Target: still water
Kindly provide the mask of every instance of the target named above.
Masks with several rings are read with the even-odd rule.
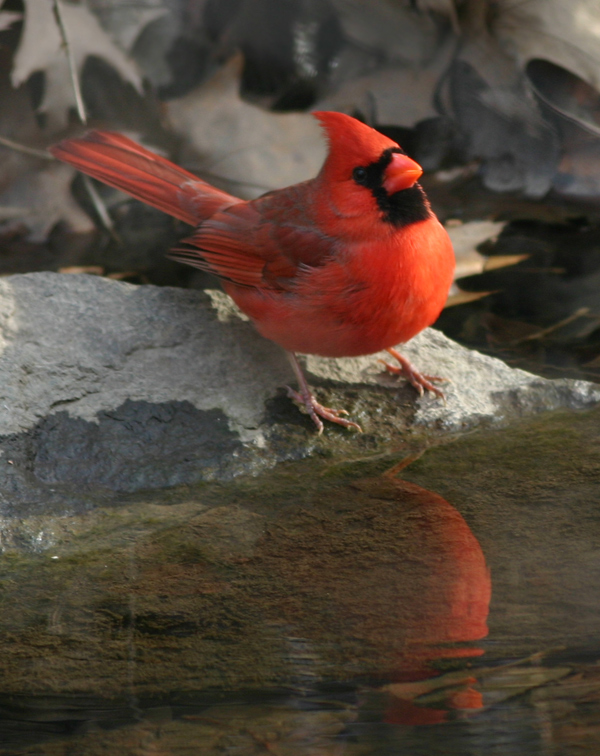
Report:
[[[544,416],[504,431],[481,431],[432,448],[393,476],[389,470],[397,459],[368,459],[349,465],[313,460],[284,465],[259,478],[139,496],[83,516],[43,518],[5,524],[0,571],[0,752],[1,756],[145,755],[412,756],[500,754],[558,756],[600,753],[600,412]]]

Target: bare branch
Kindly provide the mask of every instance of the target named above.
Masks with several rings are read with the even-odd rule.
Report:
[[[518,339],[509,342],[508,346],[515,346],[530,341],[539,340],[552,333],[575,321],[580,318],[585,317],[590,311],[590,307],[581,307],[569,316],[550,326]]]
[[[53,0],[53,10],[60,33],[67,58],[78,113],[80,120],[83,124],[87,124],[87,116],[83,99],[75,62],[64,23],[61,10],[60,0]]]
[[[0,137],[0,145],[19,152],[32,156],[46,160],[53,161],[54,159],[52,155],[46,151],[28,147],[20,144],[4,137]]]
[[[85,175],[83,177],[85,187],[103,226],[109,232],[116,242],[122,245],[122,241],[115,230],[113,222],[104,203],[89,176]]]

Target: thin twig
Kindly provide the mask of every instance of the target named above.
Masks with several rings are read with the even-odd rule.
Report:
[[[56,20],[61,36],[66,55],[76,102],[77,110],[80,120],[83,124],[87,124],[87,116],[80,86],[77,74],[76,64],[74,59],[72,49],[69,43],[67,34],[63,19],[59,0],[53,0],[53,9]]]
[[[98,193],[94,185],[89,176],[85,175],[83,177],[85,187],[97,213],[102,223],[117,243],[122,244],[122,241],[118,235],[114,227],[114,224],[102,199]]]
[[[46,160],[51,161],[56,159],[48,152],[25,146],[4,137],[0,137],[0,145],[19,152]]]
[[[60,5],[60,0],[53,0],[53,9],[56,21],[61,35],[63,47],[66,55],[78,113],[79,118],[83,125],[87,125],[87,116],[72,49],[68,37]],[[88,176],[84,177],[84,185],[102,224],[111,235],[118,243],[122,243],[117,234],[105,204]]]
[[[566,318],[546,328],[538,330],[536,332],[512,341],[508,343],[508,346],[515,346],[530,341],[541,339],[547,335],[556,331],[576,320],[587,315],[590,311],[590,307],[582,307]]]

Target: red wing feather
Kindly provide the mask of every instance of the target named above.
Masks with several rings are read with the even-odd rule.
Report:
[[[59,159],[72,165],[85,173],[191,225],[197,225],[217,211],[240,200],[214,187],[162,157],[142,147],[128,138],[113,132],[95,130],[89,132],[79,139],[67,139],[50,148],[50,152]]]
[[[168,257],[213,273],[218,276],[244,286],[259,287],[263,285],[263,269],[266,262],[254,240],[257,225],[260,221],[260,217],[249,203],[241,203],[217,213],[199,227],[193,235],[185,240],[187,248],[171,250]]]
[[[295,226],[293,212],[275,213],[267,197],[250,202],[237,204],[217,213],[198,228],[195,234],[186,240],[190,247],[172,251],[169,256],[177,260],[211,272],[236,284],[274,290],[288,290],[292,288],[295,278],[303,267],[317,267],[331,258],[334,250],[334,241],[317,230],[308,226]]]

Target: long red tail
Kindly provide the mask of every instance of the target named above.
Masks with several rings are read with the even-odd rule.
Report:
[[[242,201],[214,187],[162,157],[142,147],[133,141],[115,132],[93,130],[80,138],[64,140],[50,148],[50,152],[57,158],[72,165],[87,174],[191,225],[197,225],[220,209]]]

